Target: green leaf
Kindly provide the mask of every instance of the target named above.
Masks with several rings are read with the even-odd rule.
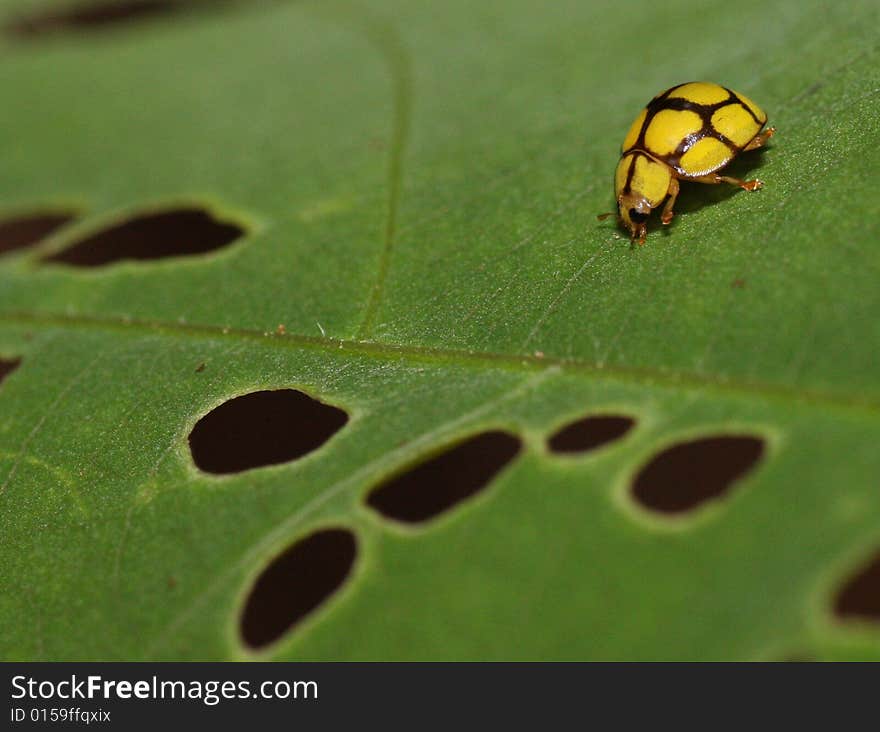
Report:
[[[33,213],[76,212],[76,221],[0,258],[0,358],[22,361],[0,384],[0,653],[4,659],[667,659],[880,658],[878,624],[834,616],[834,598],[880,547],[880,369],[880,262],[878,5],[867,0],[833,13],[820,2],[603,2],[389,2],[358,5],[305,3],[195,3],[179,12],[97,26],[59,24],[25,39],[6,33],[0,42],[0,220]],[[685,184],[671,228],[653,221],[643,248],[594,215],[613,207],[611,180],[623,133],[648,98],[674,84],[703,77],[755,98],[779,131],[767,150],[734,161],[733,174],[759,173],[766,186],[756,193]],[[198,419],[236,395],[292,387],[348,411],[350,421],[318,449],[297,460],[219,477],[196,468],[186,439]],[[355,567],[340,589],[273,645],[253,651],[241,640],[240,617],[254,581],[278,553],[326,526],[345,528],[357,537]],[[391,522],[366,504],[367,496],[385,481],[470,436],[500,429],[522,440],[521,452],[483,491],[423,525]],[[725,433],[763,439],[761,462],[719,498],[679,518],[654,514],[633,500],[629,486],[640,468],[670,444]],[[192,206],[246,230],[242,239],[213,253],[87,268],[43,260],[131,216]],[[546,442],[561,426],[590,414],[620,414],[637,422],[627,435],[589,453],[554,455]],[[3,20],[44,11],[50,0],[3,3]]]

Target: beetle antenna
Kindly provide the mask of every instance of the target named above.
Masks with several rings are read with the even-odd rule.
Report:
[[[608,217],[616,215],[616,212],[607,212],[598,215],[597,220],[603,221],[607,219]]]

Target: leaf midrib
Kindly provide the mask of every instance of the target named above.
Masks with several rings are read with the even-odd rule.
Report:
[[[646,367],[630,368],[617,365],[600,365],[584,359],[481,351],[318,336],[232,327],[111,316],[107,317],[24,311],[0,312],[0,323],[25,327],[41,326],[47,328],[134,333],[189,339],[229,339],[257,343],[265,347],[307,349],[377,358],[389,361],[400,360],[475,369],[500,369],[525,373],[554,368],[562,371],[634,385],[709,391],[746,398],[781,402],[787,406],[800,405],[827,410],[863,413],[875,418],[880,416],[880,400],[815,389],[803,389],[776,383],[732,378],[716,378],[700,373]]]

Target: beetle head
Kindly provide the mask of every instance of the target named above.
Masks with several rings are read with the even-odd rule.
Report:
[[[651,205],[644,196],[630,192],[621,194],[618,199],[620,219],[630,232],[631,240],[640,244],[644,244],[646,236],[646,223],[652,209]]]

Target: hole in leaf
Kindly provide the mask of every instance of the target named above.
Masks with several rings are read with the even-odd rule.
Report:
[[[579,453],[593,450],[621,438],[632,429],[635,423],[633,419],[623,416],[604,415],[587,417],[570,423],[564,426],[548,439],[548,446],[554,453]]]
[[[407,523],[418,523],[431,519],[484,489],[495,476],[519,453],[522,444],[520,439],[506,432],[492,431],[480,434],[449,448],[424,462],[419,463],[375,488],[368,495],[367,504],[388,518]]]
[[[322,403],[298,390],[284,389],[271,391],[259,391],[234,398],[222,404],[201,418],[190,433],[189,444],[194,461],[199,468],[209,473],[222,474],[234,473],[253,468],[287,462],[304,456],[322,445],[348,421],[348,415],[341,409]]]
[[[719,497],[728,491],[736,480],[741,478],[751,470],[763,454],[764,440],[748,436],[714,436],[677,444],[660,452],[639,471],[632,486],[633,495],[640,504],[653,511],[672,514],[690,511],[707,501]]]
[[[348,529],[334,528],[318,531],[295,543],[270,563],[258,577],[248,597],[241,619],[241,634],[245,643],[253,649],[259,649],[277,640],[301,620],[321,605],[342,586],[349,575],[357,553],[356,538]]]
[[[69,213],[45,213],[27,215],[8,219],[0,220],[0,254],[28,247],[34,245],[61,227],[73,220],[74,216]]]
[[[880,622],[880,552],[878,552],[870,562],[847,581],[838,594],[835,603],[835,613],[844,618],[854,618]]]
[[[0,358],[0,383],[2,383],[6,377],[16,369],[21,364],[21,359],[8,359],[10,360]]]
[[[219,221],[204,210],[193,208],[183,208],[163,212],[140,215],[119,224],[98,232],[43,260],[81,267],[96,267],[124,260],[146,260],[202,254],[225,247],[243,235],[243,229],[235,224]]]
[[[179,9],[185,4],[185,0],[127,0],[116,2],[90,0],[67,8],[49,8],[15,19],[6,26],[7,33],[22,38],[32,38],[44,35],[65,32],[77,32],[108,29],[119,24],[145,19],[173,12]]]

